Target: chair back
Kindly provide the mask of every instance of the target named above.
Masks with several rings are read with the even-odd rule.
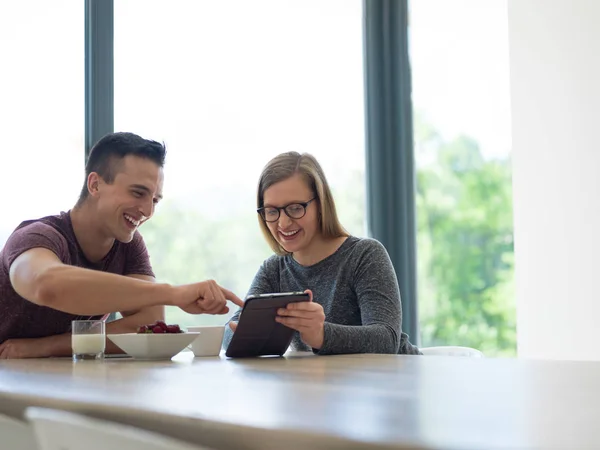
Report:
[[[31,407],[26,410],[26,417],[32,425],[37,439],[39,450],[118,450],[122,449],[133,450],[198,450],[202,448],[166,436],[126,425],[101,420],[75,413],[43,408]]]
[[[0,415],[0,450],[37,450],[37,445],[33,429],[29,423],[1,414]]]

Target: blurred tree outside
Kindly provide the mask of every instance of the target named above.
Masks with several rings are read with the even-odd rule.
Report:
[[[477,142],[466,136],[460,136],[448,142],[444,141],[436,130],[416,113],[415,122],[416,195],[417,222],[419,320],[422,346],[459,345],[477,348],[490,356],[514,356],[516,352],[516,317],[514,295],[512,190],[510,158],[490,160],[484,160]]]

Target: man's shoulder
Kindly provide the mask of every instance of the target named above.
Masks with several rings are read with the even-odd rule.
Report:
[[[61,260],[67,258],[69,245],[72,240],[71,233],[69,231],[69,224],[63,214],[55,216],[48,216],[32,220],[28,220],[21,222],[9,237],[5,245],[0,251],[1,259],[8,267],[16,257],[25,251],[37,247],[46,248],[57,254]]]
[[[13,233],[26,229],[29,231],[36,230],[54,230],[64,235],[70,234],[70,228],[71,226],[68,213],[62,212],[60,214],[42,217],[37,219],[33,219],[22,221],[16,228]]]

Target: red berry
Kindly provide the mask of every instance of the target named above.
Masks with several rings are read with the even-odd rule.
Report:
[[[167,325],[164,321],[160,321],[160,320],[156,322],[155,326],[159,326],[160,327],[164,330],[166,331],[167,329]]]
[[[148,329],[149,328],[145,325],[138,327],[137,333],[146,333],[146,332]]]
[[[165,332],[162,327],[158,326],[154,326],[152,330],[154,334],[161,334]]]
[[[168,325],[167,328],[167,332],[170,333],[178,333],[181,331],[179,325],[175,324],[176,325]]]

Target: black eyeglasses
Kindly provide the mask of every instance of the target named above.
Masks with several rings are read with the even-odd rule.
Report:
[[[270,223],[275,222],[280,219],[280,211],[283,210],[288,217],[294,219],[299,219],[305,216],[307,207],[310,203],[316,199],[316,196],[308,201],[303,203],[293,203],[279,208],[275,207],[264,207],[257,209],[257,211],[265,221]]]

